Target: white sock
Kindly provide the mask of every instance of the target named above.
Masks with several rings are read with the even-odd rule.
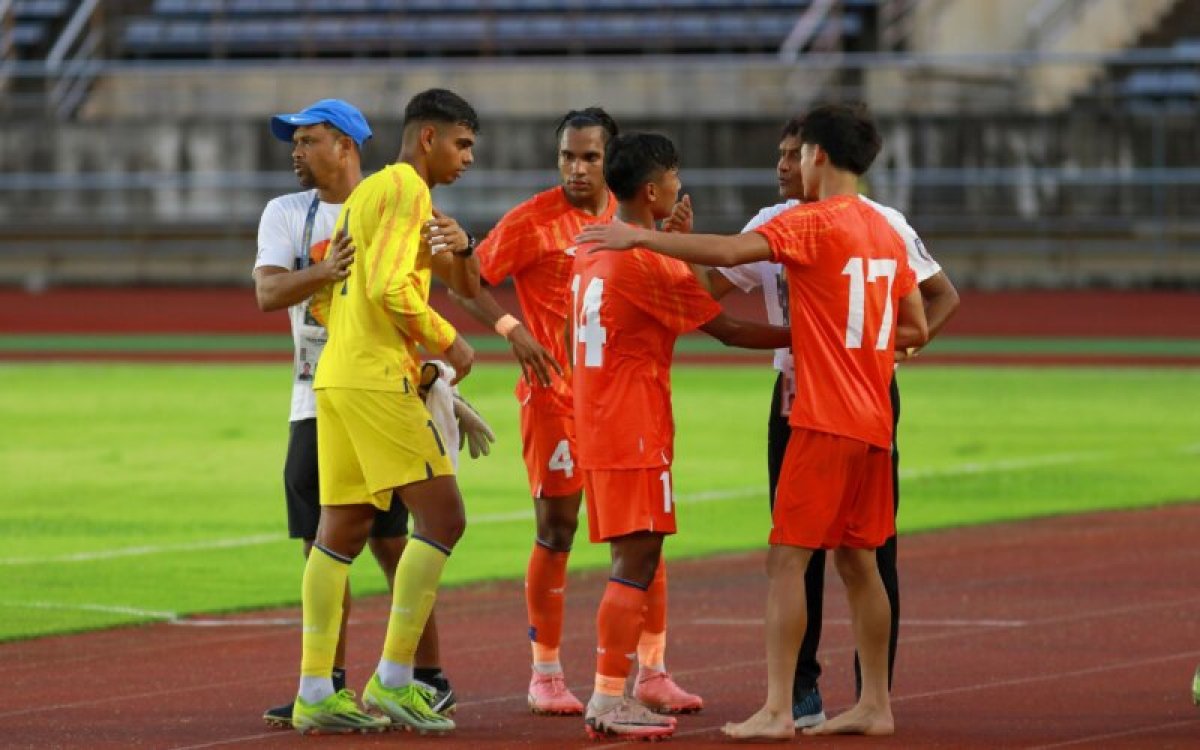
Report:
[[[304,701],[311,704],[319,702],[334,694],[333,683],[331,677],[319,677],[301,676],[298,694]]]
[[[656,665],[651,665],[639,664],[639,672],[646,674],[651,673],[666,672],[665,663],[660,663]]]
[[[598,712],[602,712],[620,703],[624,700],[624,696],[615,696],[594,692],[589,701],[589,705]]]
[[[382,657],[376,671],[384,687],[393,688],[401,687],[413,682],[413,664],[401,664]]]
[[[561,674],[563,670],[560,662],[557,661],[553,662],[534,662],[533,667],[534,671],[542,675]]]

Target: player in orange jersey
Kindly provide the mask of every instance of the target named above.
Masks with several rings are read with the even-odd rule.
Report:
[[[587,223],[612,220],[617,202],[608,189],[603,174],[604,149],[619,127],[603,109],[595,107],[567,112],[556,128],[561,184],[536,195],[507,212],[477,250],[483,281],[494,286],[513,277],[524,322],[505,311],[485,289],[472,300],[459,300],[476,318],[508,340],[525,376],[517,385],[524,458],[535,510],[536,535],[527,570],[526,597],[533,664],[527,703],[534,713],[549,715],[579,715],[584,706],[567,688],[559,656],[567,565],[576,530],[582,496],[582,478],[578,471],[570,383],[562,376],[567,359],[563,337],[570,302],[569,279],[575,234]],[[665,627],[655,632],[654,644],[639,651],[647,678],[645,699],[660,710],[671,712],[694,710],[701,705],[699,699],[676,686],[662,665]],[[690,206],[682,203],[672,213],[671,226],[686,230],[690,223]]]
[[[789,420],[793,428],[776,497],[768,558],[769,588],[767,610],[768,691],[765,706],[743,723],[725,725],[724,732],[737,739],[787,739],[796,734],[791,711],[791,686],[805,621],[804,572],[815,549],[834,549],[837,568],[846,586],[862,670],[862,691],[858,703],[849,711],[804,732],[813,734],[854,733],[883,736],[895,731],[887,689],[889,607],[873,553],[895,531],[889,450],[893,435],[888,387],[894,363],[893,350],[921,346],[929,335],[921,300],[902,240],[881,215],[858,198],[858,179],[866,172],[882,144],[876,127],[863,106],[833,105],[815,108],[804,119],[799,132],[805,198],[814,202],[792,208],[750,233],[731,236],[666,234],[616,223],[584,229],[577,240],[612,249],[646,247],[674,258],[718,267],[771,259],[787,269],[798,395]]]
[[[669,736],[675,729],[675,720],[651,712],[658,682],[670,676],[641,669],[632,700],[624,695],[630,665],[627,655],[648,645],[645,638],[666,630],[666,572],[661,556],[665,536],[676,531],[671,475],[674,429],[670,395],[670,369],[676,337],[697,328],[731,346],[766,348],[787,345],[788,329],[731,319],[698,283],[686,264],[646,251],[592,254],[581,246],[577,251],[571,278],[574,411],[578,434],[578,463],[583,473],[591,541],[611,544],[612,571],[597,616],[598,642],[595,690],[585,713],[588,735],[648,739]],[[678,156],[668,137],[651,134],[627,134],[611,140],[605,155],[605,178],[619,201],[619,219],[649,229],[670,216],[679,193]]]
[[[527,704],[534,713],[546,715],[581,715],[583,704],[567,688],[559,656],[567,564],[578,522],[583,482],[576,466],[575,435],[570,386],[563,374],[567,356],[563,333],[569,313],[569,278],[575,234],[589,222],[611,220],[617,206],[604,181],[602,164],[605,145],[619,131],[616,122],[603,110],[596,107],[568,112],[556,127],[561,184],[537,194],[509,211],[477,248],[482,280],[493,287],[512,276],[520,304],[523,322],[501,307],[485,288],[472,300],[457,299],[473,316],[508,340],[525,376],[517,383],[523,453],[535,511],[536,535],[527,570],[525,590],[533,659]]]

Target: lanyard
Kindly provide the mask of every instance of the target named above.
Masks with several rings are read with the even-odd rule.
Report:
[[[299,268],[306,268],[310,263],[310,255],[312,235],[320,202],[319,195],[315,193],[307,213],[302,239]]]

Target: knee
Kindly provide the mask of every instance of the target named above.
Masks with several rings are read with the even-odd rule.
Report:
[[[545,546],[557,552],[565,552],[571,549],[578,525],[577,517],[564,516],[545,519],[539,524],[538,533],[538,541]]]
[[[461,538],[465,532],[467,523],[465,515],[460,504],[458,511],[451,513],[447,513],[440,525],[442,540],[448,546],[454,546]]]
[[[835,555],[835,562],[838,573],[847,586],[864,583],[877,574],[874,552],[867,550],[859,550],[839,549]]]

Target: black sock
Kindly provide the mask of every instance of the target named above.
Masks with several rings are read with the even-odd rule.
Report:
[[[442,671],[439,667],[416,667],[413,674],[415,679],[440,691],[446,690],[449,684]]]
[[[346,687],[346,672],[344,668],[339,668],[335,667],[332,671],[331,675],[334,689],[336,692],[340,691]]]

